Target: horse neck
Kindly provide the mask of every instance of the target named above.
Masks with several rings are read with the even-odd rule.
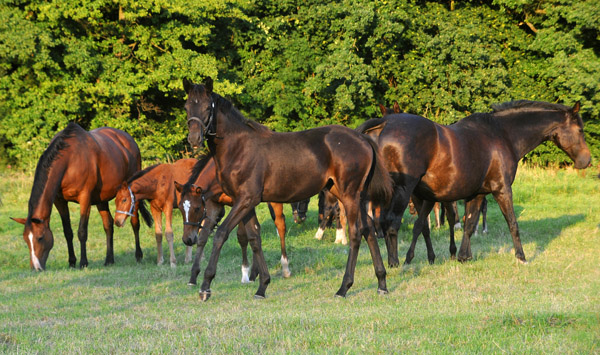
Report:
[[[560,122],[561,115],[557,112],[551,111],[526,111],[524,112],[516,113],[506,117],[498,117],[496,121],[503,129],[507,134],[510,141],[513,147],[513,150],[519,159],[523,158],[525,155],[550,138],[552,132]]]
[[[153,177],[146,174],[136,179],[130,183],[130,187],[137,200],[151,200],[155,198],[157,191],[158,179]]]
[[[62,180],[67,168],[67,164],[62,162],[54,162],[48,171],[48,175],[43,187],[41,187],[42,191],[38,196],[34,196],[34,192],[38,187],[35,186],[41,183],[37,175],[34,181],[30,198],[29,213],[29,218],[36,218],[46,220],[50,217],[52,210],[52,206],[60,188]],[[32,201],[32,199],[36,199],[36,201]]]

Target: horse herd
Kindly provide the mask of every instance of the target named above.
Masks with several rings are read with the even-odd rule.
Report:
[[[139,242],[139,214],[149,226],[154,219],[158,263],[162,263],[162,212],[166,217],[165,234],[170,248],[170,264],[174,265],[172,214],[174,206],[180,209],[184,222],[183,241],[187,246],[186,261],[191,261],[193,244],[197,246],[189,284],[196,284],[201,257],[209,235],[224,215],[224,205],[232,206],[230,212],[216,229],[212,248],[199,293],[202,300],[209,299],[221,248],[235,226],[242,251],[242,283],[259,278],[255,298],[264,298],[270,277],[261,246],[260,229],[254,207],[267,201],[281,240],[281,262],[284,277],[290,276],[285,248],[285,223],[282,204],[303,201],[320,193],[339,203],[339,208],[348,223],[349,251],[345,272],[337,296],[344,297],[353,283],[359,247],[363,236],[369,246],[380,294],[387,294],[386,273],[376,237],[381,234],[385,235],[389,266],[399,266],[397,238],[403,214],[411,198],[418,213],[405,263],[410,263],[418,236],[424,234],[430,264],[435,261],[427,217],[437,201],[442,203],[451,226],[458,221],[452,202],[465,199],[464,233],[458,254],[451,227],[450,255],[462,262],[472,259],[470,239],[475,230],[486,195],[492,194],[507,222],[512,238],[517,260],[526,263],[513,206],[512,187],[519,160],[544,141],[552,141],[573,160],[575,168],[581,169],[589,166],[591,155],[585,141],[579,103],[572,107],[551,103],[521,100],[495,105],[490,113],[475,113],[451,125],[441,125],[417,115],[382,109],[383,117],[370,119],[355,129],[334,125],[297,132],[277,133],[245,117],[226,99],[213,91],[213,79],[207,78],[204,84],[194,84],[184,79],[189,144],[195,148],[207,145],[209,154],[199,159],[184,159],[172,164],[160,164],[141,170],[141,154],[134,140],[126,132],[106,127],[87,132],[73,122],[54,137],[37,164],[26,218],[12,218],[25,225],[23,237],[30,251],[30,266],[42,271],[54,242],[49,223],[53,203],[60,215],[68,248],[70,267],[76,264],[67,202],[74,201],[80,204],[79,240],[81,268],[88,265],[86,253],[87,227],[91,205],[96,205],[102,218],[107,240],[106,264],[113,263],[113,222],[122,227],[129,216],[135,235],[137,260],[143,258]],[[115,220],[111,215],[107,202],[114,198],[116,206]],[[252,268],[248,263],[246,252],[249,243],[253,252]],[[150,201],[152,219],[145,206],[144,200]]]

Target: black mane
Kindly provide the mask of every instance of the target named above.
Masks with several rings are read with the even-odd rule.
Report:
[[[495,104],[491,106],[494,113],[499,113],[508,111],[512,110],[513,111],[519,112],[535,110],[546,110],[567,112],[571,108],[564,105],[545,102],[524,100],[517,100],[503,103]]]
[[[196,181],[201,172],[212,157],[211,155],[202,155],[194,165],[192,172],[188,181],[184,185],[181,194],[182,196],[187,193],[190,192],[192,184]]]
[[[35,170],[34,181],[29,201],[28,210],[28,218],[31,218],[33,211],[39,200],[44,190],[48,180],[49,171],[53,164],[60,155],[61,151],[62,151],[70,146],[66,141],[74,136],[79,131],[86,132],[77,124],[71,121],[64,130],[55,135],[48,147],[43,153],[39,160]]]

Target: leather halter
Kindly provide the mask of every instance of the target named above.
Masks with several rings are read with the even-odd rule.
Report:
[[[189,127],[190,122],[195,121],[199,123],[201,128],[201,135],[203,141],[205,135],[212,135],[216,136],[216,130],[213,123],[215,115],[214,110],[215,112],[215,103],[211,94],[211,102],[208,122],[206,124],[198,117],[194,116],[190,117],[187,121],[188,127]],[[210,131],[214,129],[214,132]]]
[[[131,186],[127,186],[130,195],[131,201],[131,206],[129,211],[124,211],[116,210],[115,213],[119,213],[124,214],[129,216],[134,217],[133,211],[135,206],[135,197],[130,187]]]

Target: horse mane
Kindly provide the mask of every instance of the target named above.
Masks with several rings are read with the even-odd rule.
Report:
[[[537,101],[521,100],[512,101],[498,104],[491,105],[493,113],[506,113],[509,111],[515,112],[519,112],[537,110],[546,110],[566,112],[571,108],[564,105],[552,103]]]
[[[192,169],[192,172],[187,182],[183,186],[182,190],[181,195],[183,195],[190,192],[192,186],[197,179],[201,172],[212,157],[211,155],[205,154],[207,155],[202,155],[194,165]]]
[[[65,129],[56,134],[46,149],[41,156],[37,164],[34,177],[34,181],[28,205],[28,217],[30,217],[41,196],[42,195],[48,180],[49,171],[56,159],[60,157],[62,151],[69,147],[69,145],[66,141],[80,132],[87,133],[84,129],[74,122],[70,122]]]
[[[127,180],[127,184],[129,185],[130,184],[134,181],[138,179],[148,173],[155,168],[161,164],[156,164],[151,166],[150,166],[142,170],[138,171]]]
[[[222,109],[224,112],[232,114],[233,118],[241,122],[251,128],[257,131],[262,132],[272,132],[269,128],[259,123],[254,121],[247,118],[228,100],[222,96],[214,92],[211,94],[215,102],[217,110]],[[195,99],[199,98],[206,90],[204,85],[200,84],[194,84],[191,89],[188,95],[188,99]]]

